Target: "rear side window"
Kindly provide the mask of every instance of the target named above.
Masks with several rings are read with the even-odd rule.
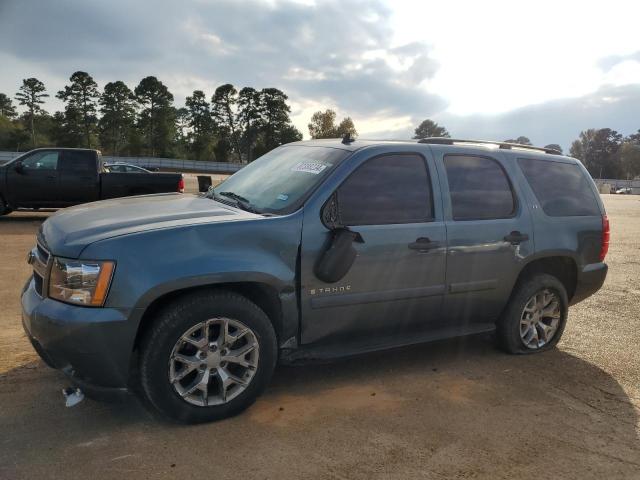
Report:
[[[385,155],[368,160],[349,176],[337,191],[337,196],[340,222],[345,225],[376,225],[426,222],[433,220],[433,211],[431,185],[425,161],[420,155]]]
[[[65,151],[60,162],[60,169],[66,171],[71,171],[87,173],[96,170],[95,163],[95,157],[92,152],[76,151]]]
[[[537,199],[546,215],[557,217],[570,216],[589,216],[601,214],[598,204],[587,179],[578,165],[549,161],[522,158],[518,160],[520,166]]]
[[[454,220],[471,220],[508,218],[514,215],[516,205],[510,183],[505,172],[498,162],[490,158],[473,156],[457,155],[448,155],[443,158],[447,175],[452,207],[452,215]]]

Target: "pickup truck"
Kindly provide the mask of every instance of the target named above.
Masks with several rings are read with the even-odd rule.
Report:
[[[137,195],[172,192],[184,192],[184,181],[181,174],[167,173],[139,173],[135,174],[110,172],[105,170],[100,152],[96,150],[63,148],[43,148],[30,151],[0,167],[0,216],[19,208],[60,208],[105,199]]]
[[[267,385],[277,361],[284,363],[323,360],[451,337],[495,331],[498,344],[510,354],[530,354],[552,349],[562,336],[570,306],[595,293],[605,282],[610,231],[608,218],[594,183],[582,163],[555,150],[503,143],[434,138],[411,142],[364,141],[347,139],[317,140],[282,145],[238,171],[204,196],[171,194],[115,199],[67,209],[43,222],[28,260],[34,270],[22,293],[23,326],[34,347],[47,364],[64,372],[83,393],[106,396],[131,391],[143,394],[146,404],[173,420],[191,423],[227,418],[247,408]],[[563,369],[556,355],[542,360],[539,368]]]

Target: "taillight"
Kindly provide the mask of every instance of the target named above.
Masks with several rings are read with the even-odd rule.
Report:
[[[180,193],[184,193],[185,186],[184,177],[181,177],[178,183],[178,190],[176,190]]]
[[[610,239],[610,224],[607,215],[602,215],[602,236],[601,249],[599,259],[602,262],[605,258],[608,252]]]

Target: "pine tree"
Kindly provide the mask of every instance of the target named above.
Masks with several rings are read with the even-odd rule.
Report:
[[[42,82],[35,78],[24,79],[22,84],[15,96],[20,105],[26,106],[27,110],[26,116],[28,117],[30,128],[32,143],[32,147],[36,147],[36,140],[35,117],[38,114],[46,114],[46,111],[42,109],[40,105],[45,103],[43,99],[50,96],[44,92],[47,90]]]
[[[65,110],[65,117],[64,126],[67,130],[70,137],[79,137],[78,146],[92,147],[92,139],[98,122],[97,117],[97,108],[100,95],[97,84],[88,72],[78,71],[71,75],[70,79],[71,84],[64,87],[64,90],[59,91],[56,97],[62,100],[66,103]]]

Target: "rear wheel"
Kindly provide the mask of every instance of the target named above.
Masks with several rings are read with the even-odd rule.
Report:
[[[568,302],[566,290],[563,285],[556,277],[546,274],[537,274],[519,282],[508,305],[497,324],[498,341],[503,349],[510,353],[519,354],[535,353],[553,348],[561,338],[566,322],[568,310]]]
[[[197,423],[217,420],[235,415],[252,404],[268,383],[276,363],[277,353],[276,337],[271,323],[265,313],[246,298],[231,292],[207,292],[187,295],[162,311],[143,343],[140,369],[142,389],[149,402],[160,412],[171,419],[187,423]]]

